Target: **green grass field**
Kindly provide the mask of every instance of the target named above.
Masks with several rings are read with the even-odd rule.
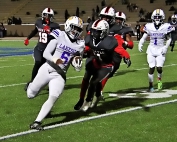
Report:
[[[43,124],[46,130],[42,131],[30,130],[28,125],[34,121],[42,105],[48,96],[48,92],[46,88],[35,98],[31,100],[27,98],[26,93],[23,89],[26,82],[28,82],[31,76],[31,72],[33,65],[33,60],[32,55],[18,56],[9,56],[0,58],[0,96],[1,100],[0,107],[0,141],[14,142],[82,142],[150,142],[176,142],[177,136],[177,126],[176,128],[177,114],[176,108],[177,96],[177,80],[176,76],[177,72],[177,49],[173,52],[168,51],[164,67],[163,78],[162,78],[164,89],[168,89],[169,91],[162,90],[162,91],[154,93],[142,93],[135,90],[148,90],[148,80],[147,76],[148,70],[148,66],[146,60],[145,50],[149,42],[144,43],[144,53],[139,53],[137,46],[137,42],[135,42],[134,50],[128,50],[131,56],[132,66],[129,68],[122,62],[120,69],[114,77],[109,80],[104,90],[105,101],[100,102],[97,108],[89,109],[88,112],[75,111],[73,108],[79,98],[80,86],[84,72],[84,67],[81,72],[75,72],[72,67],[68,70],[66,87],[63,93],[56,103],[52,111],[50,116],[43,120]],[[6,41],[0,40],[0,55],[11,54],[13,48],[13,53],[18,52],[31,52],[37,41],[30,41],[30,45],[26,47],[23,45],[23,41]],[[155,72],[154,77],[154,87],[157,88],[157,76]],[[118,97],[109,97],[110,93],[118,94]]]

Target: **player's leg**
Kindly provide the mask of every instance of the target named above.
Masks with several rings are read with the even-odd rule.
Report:
[[[49,83],[49,96],[48,98],[42,106],[40,111],[36,119],[30,126],[31,129],[36,129],[41,130],[44,128],[41,125],[42,120],[44,119],[51,110],[58,98],[62,93],[65,85],[65,80],[59,75],[55,72],[56,73],[51,73],[50,75],[50,79],[51,79]]]
[[[88,91],[87,93],[87,97],[82,108],[83,111],[87,111],[90,106],[93,107],[97,105],[97,104],[101,99],[101,91],[102,87],[101,83],[104,78],[108,77],[112,70],[113,70],[113,66],[109,66],[111,67],[104,67],[100,69],[96,72],[95,73],[91,79],[89,85]],[[92,105],[92,101],[93,99],[94,93],[96,93],[96,98],[95,103],[94,101]]]
[[[90,79],[92,75],[92,74],[91,70],[93,69],[92,58],[88,58],[86,61],[86,68],[84,76],[82,82],[80,92],[80,96],[79,100],[74,107],[75,110],[80,110],[80,109],[82,106],[84,102],[84,100],[88,87]]]
[[[172,39],[171,43],[170,44],[171,48],[171,52],[173,52],[175,44],[175,40]]]
[[[33,57],[34,59],[34,65],[32,71],[31,79],[26,85],[24,89],[26,91],[28,86],[30,82],[32,82],[35,77],[37,74],[39,69],[43,64],[45,59],[43,57],[43,51],[38,50],[37,45],[34,49]]]
[[[149,54],[147,56],[147,61],[149,65],[148,79],[149,81],[149,90],[150,92],[154,92],[153,82],[154,76],[154,72],[156,64],[156,60],[155,57]]]
[[[161,55],[162,56],[157,56],[156,58],[156,62],[157,66],[156,64],[157,68],[157,75],[158,79],[157,77],[158,83],[158,90],[161,90],[163,86],[162,85],[162,72],[163,72],[162,68],[164,64],[165,60],[165,56]]]
[[[50,78],[49,79],[49,74],[47,64],[43,64],[45,65],[41,66],[41,68],[40,68],[38,73],[33,81],[34,82],[31,82],[27,88],[27,97],[30,98],[34,98],[39,92],[42,88],[43,87],[49,82]]]
[[[114,58],[114,61],[115,63],[113,71],[110,73],[108,77],[104,78],[101,83],[102,84],[101,95],[102,93],[102,92],[109,78],[113,77],[114,73],[119,69],[122,58],[121,59],[120,55],[116,55]]]

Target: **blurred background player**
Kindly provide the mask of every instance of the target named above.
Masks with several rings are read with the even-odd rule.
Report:
[[[172,53],[173,52],[175,44],[175,42],[177,39],[177,15],[175,14],[174,13],[171,17],[171,22],[170,23],[175,29],[175,30],[171,32],[171,36],[172,40],[170,44],[171,48]]]
[[[143,36],[140,40],[138,46],[140,52],[144,51],[142,49],[142,48],[145,41],[149,34],[150,38],[150,42],[147,49],[146,54],[147,52],[147,61],[149,65],[148,80],[149,78],[149,92],[154,92],[153,81],[155,68],[157,69],[158,85],[158,90],[161,90],[162,88],[162,83],[161,78],[162,80],[162,74],[163,70],[162,70],[165,60],[165,56],[167,52],[168,46],[170,45],[171,39],[171,32],[174,28],[168,23],[164,23],[165,15],[162,9],[157,9],[155,10],[154,10],[151,17],[152,21],[151,23],[147,23],[144,28],[144,32]],[[165,39],[167,39],[166,43],[164,46]]]
[[[122,12],[116,12],[115,15],[115,24],[111,27],[109,31],[111,35],[116,35],[116,34],[120,35],[123,39],[124,40],[122,45],[124,48],[125,49],[133,49],[134,44],[132,39],[133,31],[132,27],[125,25],[126,19],[126,15]],[[114,74],[119,68],[121,60],[118,59],[121,57],[117,57],[114,62],[115,62],[114,68],[112,72],[109,76],[102,80],[102,90],[103,90],[106,83],[108,79],[114,75]],[[126,62],[125,59],[124,62]]]
[[[36,119],[30,126],[31,130],[32,129],[42,130],[41,122],[46,116],[50,111],[60,95],[63,91],[65,85],[66,77],[66,73],[69,67],[71,62],[76,71],[80,71],[82,63],[83,62],[74,62],[75,56],[79,56],[82,57],[83,52],[85,45],[85,44],[84,40],[81,40],[80,37],[83,30],[83,23],[82,21],[79,17],[73,16],[69,18],[68,19],[64,26],[65,31],[55,30],[52,31],[50,35],[50,41],[44,51],[43,55],[47,62],[42,65],[39,70],[38,73],[34,79],[29,85],[27,89],[27,97],[31,99],[34,98],[45,85],[49,84],[49,96],[41,108],[41,109]],[[66,47],[68,48],[63,48]]]
[[[47,59],[43,58],[43,53],[46,47],[48,42],[48,38],[51,31],[55,29],[59,29],[60,27],[58,23],[53,22],[54,15],[54,11],[50,8],[45,8],[42,13],[42,18],[38,19],[37,20],[35,24],[35,28],[34,29],[28,36],[25,40],[24,43],[26,46],[29,44],[29,40],[33,37],[38,33],[39,35],[38,42],[34,49],[33,54],[34,60],[34,64],[32,72],[31,80],[27,83],[24,89],[26,91],[27,88],[30,82],[32,82],[35,77],[36,76],[38,71],[42,64],[46,62],[46,60]]]

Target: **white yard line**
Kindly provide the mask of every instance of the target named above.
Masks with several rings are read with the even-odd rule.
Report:
[[[65,126],[78,123],[87,121],[101,118],[114,115],[119,114],[120,114],[133,111],[143,109],[145,106],[143,107],[136,107],[128,109],[122,110],[117,111],[108,113],[95,116],[85,118],[71,121],[62,123],[49,126],[43,128],[46,130],[55,128],[63,126]],[[20,136],[33,133],[38,132],[40,131],[34,130],[27,130],[29,131],[24,131],[17,133],[12,134],[4,136],[2,136],[1,135],[0,140],[3,140],[11,138]],[[154,103],[152,104],[146,105],[146,107],[152,107],[168,104],[172,103],[177,102],[177,99],[173,99],[175,100],[166,101],[158,103]]]
[[[7,68],[15,67],[24,66],[30,66],[35,64],[25,64],[23,65],[19,65],[7,66],[0,66],[0,69]]]
[[[26,84],[27,83],[17,83],[19,84],[14,84],[4,85],[0,85],[0,88],[4,88],[9,87],[18,86]],[[77,78],[81,78],[84,76],[75,76],[73,77],[69,77],[66,79],[73,79]],[[149,69],[150,68],[138,68],[140,69],[135,69],[133,70],[137,70],[137,71]],[[176,66],[177,64],[171,64],[169,65],[165,65],[164,67]],[[1,68],[1,67],[0,66],[0,68]]]

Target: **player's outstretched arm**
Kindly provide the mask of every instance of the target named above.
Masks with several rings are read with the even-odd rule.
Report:
[[[144,50],[142,48],[145,41],[148,35],[146,32],[142,35],[144,36],[140,39],[138,46],[138,50],[141,52]]]
[[[33,37],[38,33],[38,30],[36,26],[35,28],[27,37],[24,41],[24,44],[27,46],[29,44],[29,40]]]

